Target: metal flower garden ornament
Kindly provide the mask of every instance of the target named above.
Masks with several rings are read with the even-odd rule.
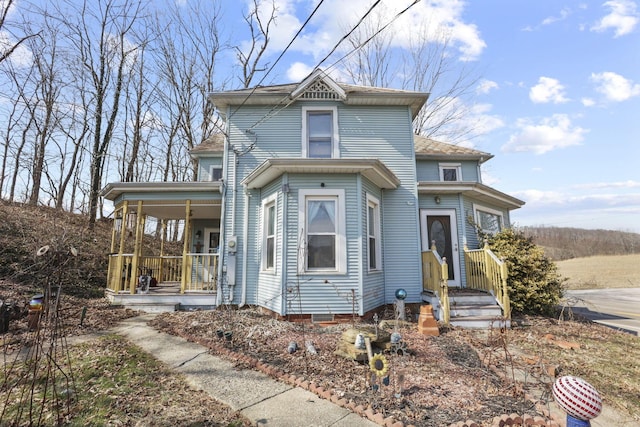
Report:
[[[369,362],[370,370],[378,377],[384,377],[389,370],[389,366],[388,361],[384,355],[380,354],[376,354],[370,358]]]

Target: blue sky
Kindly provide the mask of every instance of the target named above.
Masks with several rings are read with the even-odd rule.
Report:
[[[445,28],[449,35],[448,64],[452,67],[450,77],[456,77],[461,69],[470,70],[479,79],[469,91],[473,96],[453,100],[468,109],[461,122],[478,130],[478,137],[457,142],[495,155],[483,166],[484,183],[526,201],[526,205],[512,214],[512,222],[519,226],[536,225],[640,231],[640,0],[473,0],[421,0],[394,21],[393,16],[415,2],[411,0],[383,0],[373,8],[368,18],[382,23],[393,22],[381,35],[387,37],[395,58],[407,51],[410,41],[424,27],[426,40],[433,40],[439,29]],[[330,71],[337,80],[347,81],[342,63],[337,61],[351,48],[347,43],[338,44],[333,55],[324,63],[318,64],[376,2],[372,0],[259,0],[262,16],[268,16],[274,4],[277,9],[276,26],[270,30],[271,43],[262,63],[274,68],[261,84],[289,83],[302,80],[318,65]],[[253,0],[221,0],[226,46],[247,45],[248,33],[242,14],[253,4]],[[237,70],[235,51],[230,47],[221,54],[221,81]],[[280,59],[276,61],[317,6],[317,11]],[[164,0],[184,6],[200,0]],[[12,61],[29,60],[30,56],[16,53]],[[390,68],[400,79],[400,68]],[[432,93],[432,105],[441,93]],[[28,7],[28,2],[18,1],[17,5]],[[450,143],[444,135],[436,139]]]
[[[400,50],[407,45],[408,33],[424,22],[435,28],[444,25],[450,32],[452,63],[460,67],[471,67],[480,78],[472,100],[466,100],[474,120],[482,126],[484,134],[462,144],[495,154],[483,170],[485,183],[526,201],[526,206],[512,213],[512,221],[521,226],[532,225],[609,229],[640,232],[640,3],[629,0],[592,1],[552,0],[531,1],[495,0],[472,1],[443,0],[417,3],[385,31],[393,35],[392,45]],[[282,58],[265,83],[281,83],[302,80],[369,8],[374,0],[325,0],[302,33]],[[275,0],[279,16],[268,57],[272,64],[319,2],[302,0]],[[373,14],[386,23],[413,0],[387,0],[376,7]],[[240,4],[229,2],[225,14],[235,28],[241,28]],[[341,45],[335,55],[322,66],[330,66],[343,50]],[[336,78],[340,79],[340,65],[332,69]]]

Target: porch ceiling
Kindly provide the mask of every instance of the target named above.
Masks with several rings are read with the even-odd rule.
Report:
[[[285,173],[296,173],[347,174],[360,173],[382,189],[396,189],[401,182],[379,159],[325,159],[293,158],[273,158],[265,161],[248,175],[241,183],[249,188],[261,188]]]
[[[523,206],[525,202],[507,194],[480,183],[474,182],[423,182],[418,182],[418,190],[419,194],[439,195],[454,194],[461,194],[489,204],[512,210]]]
[[[115,208],[119,208],[126,200],[129,204],[129,210],[137,211],[138,202],[142,201],[142,214],[160,219],[181,219],[185,217],[187,201],[190,201],[191,219],[197,219],[220,218],[221,210],[221,182],[148,182],[142,183],[121,182],[108,184],[101,192],[101,196],[113,202]]]

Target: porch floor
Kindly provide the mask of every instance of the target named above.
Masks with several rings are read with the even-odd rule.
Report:
[[[176,282],[164,282],[150,288],[148,293],[141,293],[131,294],[128,290],[117,292],[117,293],[107,290],[106,295],[112,305],[121,306],[135,310],[150,312],[162,312],[194,309],[207,310],[215,309],[216,305],[217,295],[216,291],[189,291],[181,293],[180,283]]]

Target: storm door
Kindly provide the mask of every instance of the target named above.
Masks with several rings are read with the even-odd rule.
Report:
[[[422,251],[426,251],[430,249],[433,241],[440,257],[446,257],[448,266],[449,286],[461,287],[460,274],[460,267],[458,237],[457,231],[455,210],[442,209],[442,210],[420,210],[421,224]]]

